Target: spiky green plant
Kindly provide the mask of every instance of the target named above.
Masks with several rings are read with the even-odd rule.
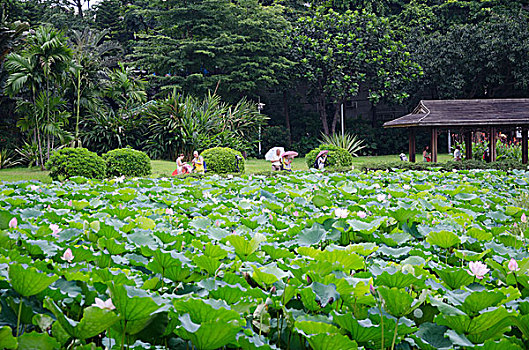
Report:
[[[363,140],[359,139],[356,134],[345,133],[344,135],[336,133],[329,135],[322,134],[322,144],[328,144],[345,149],[354,157],[357,157],[359,151],[366,147]]]

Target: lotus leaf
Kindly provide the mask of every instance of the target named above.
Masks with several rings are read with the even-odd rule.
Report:
[[[25,267],[19,264],[11,264],[9,267],[9,279],[12,286],[20,295],[27,297],[37,294],[46,289],[50,285],[58,279],[58,276],[49,276],[32,267]]]

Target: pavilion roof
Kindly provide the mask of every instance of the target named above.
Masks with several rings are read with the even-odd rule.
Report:
[[[529,125],[529,99],[474,99],[472,100],[421,100],[419,104],[412,113],[385,123],[384,127],[388,128],[397,127],[466,127],[503,125],[516,126]]]

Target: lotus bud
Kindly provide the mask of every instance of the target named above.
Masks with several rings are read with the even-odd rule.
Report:
[[[508,264],[508,269],[512,272],[519,271],[520,269],[517,262],[514,258],[511,258],[511,259]]]
[[[273,294],[276,292],[276,287],[274,286],[272,286],[270,291],[272,295]]]
[[[528,219],[527,221],[527,217],[525,213],[523,213],[521,217],[521,222],[523,223],[527,223]]]
[[[14,217],[9,221],[9,228],[16,228],[18,224],[17,219],[18,218]]]
[[[375,297],[377,297],[376,291],[373,285],[370,284],[369,289],[370,289],[370,293]]]

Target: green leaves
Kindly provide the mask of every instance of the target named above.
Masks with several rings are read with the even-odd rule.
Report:
[[[47,298],[44,302],[44,306],[52,312],[65,331],[72,337],[83,340],[97,335],[110,328],[113,324],[117,322],[119,318],[114,312],[93,306],[87,307],[84,311],[83,316],[79,322],[74,321],[65,316],[64,313],[51,299]]]
[[[457,235],[451,232],[442,230],[444,231],[433,231],[428,234],[426,241],[430,243],[438,246],[442,248],[447,249],[451,247],[461,243],[461,241]]]
[[[11,264],[9,267],[9,278],[12,288],[21,295],[27,297],[37,294],[44,290],[59,278],[56,275],[49,276],[32,267],[25,267],[19,264]]]
[[[191,340],[199,349],[212,350],[222,347],[235,340],[236,335],[244,323],[237,312],[231,310],[220,302],[199,300],[200,299],[188,299],[174,302],[175,308],[180,315],[178,318],[179,324],[174,332],[183,339]]]

